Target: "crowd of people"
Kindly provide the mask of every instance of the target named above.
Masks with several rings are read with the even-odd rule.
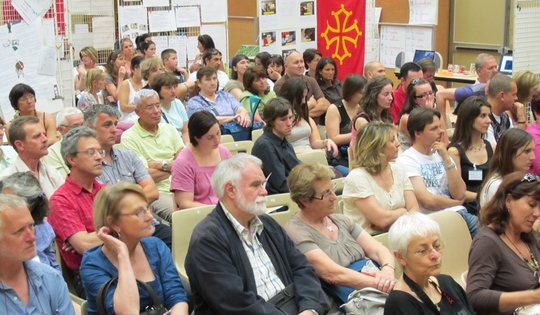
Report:
[[[379,61],[366,62],[363,74],[347,74],[343,82],[337,79],[338,65],[318,50],[294,51],[284,57],[263,52],[257,55],[253,66],[246,55],[237,55],[230,61],[230,77],[224,70],[222,55],[209,35],[198,36],[199,56],[185,69],[179,66],[177,52],[169,48],[156,57],[156,44],[145,34],[135,42],[125,38],[100,67],[94,47],[84,47],[80,53],[81,64],[74,70],[76,90],[80,93],[76,108],[64,108],[55,115],[37,111],[35,89],[25,84],[16,84],[8,96],[17,116],[0,124],[10,144],[0,147],[0,291],[7,313],[72,314],[74,310],[62,275],[77,296],[86,299],[89,314],[136,314],[152,307],[163,307],[175,314],[188,314],[189,306],[198,314],[280,314],[274,298],[293,293],[296,314],[339,314],[339,308],[356,289],[372,288],[388,294],[384,314],[511,314],[515,309],[540,302],[540,246],[536,243],[540,211],[540,165],[535,156],[540,153],[540,78],[529,71],[520,71],[512,77],[498,73],[493,56],[481,53],[476,60],[478,83],[461,88],[447,89],[434,83],[435,64],[427,59],[403,64],[396,87]],[[472,240],[465,291],[452,277],[441,274],[442,255],[445,244],[439,227],[429,214],[441,211],[456,211],[467,227]],[[181,281],[171,256],[172,238],[172,213],[208,204],[216,207],[193,231],[185,264],[190,287]],[[219,142],[225,125],[248,130],[255,121],[264,125],[262,135],[254,142],[251,153],[233,154]],[[266,195],[287,194],[300,209],[283,228],[266,214]],[[447,101],[457,101],[455,128],[450,138],[447,131]],[[299,155],[317,150],[324,152],[328,163],[301,163]],[[337,194],[332,179],[345,176],[341,197],[344,213],[336,213]],[[373,238],[380,233],[388,233],[388,248]],[[533,117],[526,117],[526,105],[531,107]],[[402,274],[396,279],[396,265],[401,266]]]

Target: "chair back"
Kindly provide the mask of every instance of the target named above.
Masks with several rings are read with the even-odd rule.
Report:
[[[327,161],[325,153],[320,150],[313,150],[311,151],[310,151],[298,154],[297,157],[302,163],[316,162],[320,163],[324,165],[328,165],[328,161]]]
[[[268,213],[275,221],[283,227],[287,223],[291,216],[295,214],[296,212],[300,210],[298,206],[291,198],[289,193],[284,193],[282,194],[270,195],[266,197],[266,205],[272,212]],[[287,210],[283,211],[272,211],[272,207],[273,208],[281,206],[287,206],[288,208]]]
[[[252,130],[252,141],[255,142],[256,142],[256,141],[263,133],[263,129],[256,129]]]
[[[192,233],[197,224],[205,218],[215,207],[215,205],[210,205],[185,209],[174,212],[172,216],[172,254],[174,263],[182,280],[189,282],[187,274],[184,267],[186,257]]]
[[[226,147],[231,153],[232,154],[236,154],[240,152],[244,152],[250,154],[254,145],[254,142],[249,140],[245,140],[247,141],[238,141],[226,143],[222,143],[222,145]]]
[[[234,142],[234,139],[232,135],[228,134],[222,134],[220,140],[220,142],[221,144]]]

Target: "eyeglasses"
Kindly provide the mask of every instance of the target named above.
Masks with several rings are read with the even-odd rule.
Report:
[[[5,128],[6,128],[4,124],[0,124],[0,130],[5,130]]]
[[[440,253],[445,247],[445,243],[444,242],[440,242],[433,245],[433,247],[429,248],[422,249],[415,251],[407,251],[413,253],[418,256],[420,257],[424,257],[428,254],[433,250]]]
[[[429,96],[433,96],[435,94],[432,92],[427,92],[425,93],[424,93],[420,95],[416,95],[415,97],[416,99],[420,98],[421,99],[425,98]]]
[[[19,98],[19,101],[26,102],[24,101],[35,100],[35,96],[31,94],[27,94],[23,95],[23,96]]]
[[[130,213],[122,213],[119,215],[124,216],[131,216],[133,215],[139,218],[144,218],[148,212],[149,213],[152,214],[153,212],[153,207],[144,208],[142,207],[140,208],[138,208],[136,212]]]
[[[338,184],[334,183],[331,189],[324,192],[321,197],[318,197],[312,196],[313,199],[322,200],[324,200],[328,198],[333,194],[335,194],[336,189]]]
[[[89,157],[93,157],[97,154],[99,154],[100,157],[105,157],[105,155],[106,153],[104,149],[97,149],[94,148],[83,151],[77,151],[77,153],[83,153]]]

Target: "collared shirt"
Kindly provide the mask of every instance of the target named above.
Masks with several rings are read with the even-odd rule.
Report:
[[[125,148],[135,152],[140,159],[147,162],[152,160],[157,161],[168,161],[173,160],[177,152],[185,146],[177,131],[172,125],[160,123],[157,131],[155,135],[149,132],[141,127],[138,120],[132,128],[125,131],[122,135],[121,142]],[[170,176],[168,178],[156,183],[159,193],[171,194],[170,189]]]
[[[219,90],[223,90],[223,89],[227,83],[228,83],[229,79],[228,75],[223,71],[219,70],[217,70],[217,77],[219,86]],[[193,72],[189,75],[188,82],[193,82],[197,81],[197,71],[196,71],[194,72]]]
[[[49,153],[43,158],[43,162],[59,171],[64,178],[71,172],[65,163],[63,158],[61,154],[61,146],[62,140],[58,141],[48,148]]]
[[[110,152],[111,158],[111,164],[108,164],[103,158],[102,163],[102,174],[96,178],[100,183],[107,184],[114,184],[121,181],[137,184],[150,177],[150,176],[146,168],[134,152],[126,149],[116,148],[111,148]]]
[[[200,111],[205,110],[211,113],[215,116],[235,116],[242,105],[230,94],[226,92],[222,91],[216,92],[216,97],[215,102],[203,97],[202,95],[198,95],[190,98],[188,102],[188,116],[190,117],[196,112]]]
[[[257,294],[264,298],[267,301],[285,288],[284,284],[278,276],[275,267],[264,249],[257,236],[261,234],[264,228],[262,221],[256,216],[248,222],[250,229],[248,230],[236,220],[232,214],[228,211],[224,205],[220,202],[224,212],[229,221],[232,223],[234,229],[242,241],[243,247],[247,255],[253,271],[257,289]],[[249,239],[251,233],[251,243]]]
[[[0,295],[4,297],[3,305],[0,309],[3,314],[4,310],[8,314],[33,314],[37,315],[48,314],[53,314],[70,315],[75,314],[67,287],[60,273],[48,266],[39,262],[31,261],[27,261],[23,263],[28,277],[29,291],[29,298],[28,303],[25,308],[22,302],[16,291],[4,284],[0,282]]]
[[[49,199],[55,191],[57,189],[64,184],[65,178],[54,168],[44,163],[39,162],[38,167],[38,171],[37,178],[43,191]],[[23,160],[18,155],[17,157],[11,166],[4,170],[0,176],[0,180],[1,180],[17,172],[26,172],[30,171],[30,170]]]
[[[18,155],[16,151],[14,150],[12,146],[8,145],[0,145],[0,149],[2,152],[2,159],[0,159],[0,173],[1,173],[13,163]]]
[[[78,183],[72,180],[68,174],[65,184],[60,187],[50,198],[51,210],[48,220],[56,234],[56,241],[59,248],[66,242],[69,237],[79,232],[86,232],[90,233],[95,232],[93,217],[93,203],[96,195],[105,185],[101,184],[96,180],[93,181],[92,193],[84,188]],[[76,271],[80,266],[82,255],[68,251],[60,250],[62,257],[69,268]]]

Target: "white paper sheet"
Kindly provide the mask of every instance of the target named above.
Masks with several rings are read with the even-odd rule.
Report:
[[[406,34],[405,61],[412,61],[414,57],[415,50],[432,50],[433,48],[432,38],[433,34],[433,29],[428,27],[415,27],[411,26],[407,27]]]
[[[78,34],[74,33],[71,37],[70,41],[74,49],[74,53],[75,59],[78,59],[79,53],[82,48],[88,46],[93,46],[93,38],[92,33],[84,34]]]
[[[175,7],[176,25],[178,28],[185,27],[200,27],[201,22],[200,17],[199,7]]]
[[[55,76],[56,74],[57,59],[56,52],[56,47],[42,46],[40,53],[38,70],[38,74],[50,76]]]
[[[147,11],[146,7],[140,6],[120,6],[118,15],[119,17],[119,22],[120,38],[129,37],[133,40],[139,35],[143,34],[148,32]]]
[[[108,0],[91,0],[91,14],[94,15],[113,16],[114,9],[113,7],[114,1]]]
[[[203,23],[222,22],[226,22],[228,17],[227,2],[226,0],[201,0],[201,19]]]
[[[176,35],[172,36],[169,36],[169,47],[175,49],[177,53],[178,63],[179,66],[186,67],[187,65],[187,49],[186,51],[187,45],[187,37],[185,36]]]
[[[406,45],[406,38],[407,32],[406,27],[398,26],[381,26],[380,53],[380,62],[386,67],[392,68],[395,67],[395,60],[398,53],[405,51]]]
[[[43,17],[46,12],[48,11],[52,4],[52,0],[12,0],[11,3],[13,7],[21,16],[27,24],[31,24],[39,17]]]
[[[169,48],[168,36],[152,36],[152,41],[155,43],[156,47],[156,56],[161,59],[161,55],[162,51],[168,48]]]
[[[74,33],[77,34],[84,34],[89,33],[89,28],[88,24],[75,24],[74,29]]]
[[[93,33],[92,31],[93,39],[93,45],[96,50],[105,49],[112,49],[114,46],[114,17],[93,17],[92,20]]]
[[[92,5],[91,1],[87,0],[69,0],[68,5],[69,5],[69,9],[71,14],[86,14],[91,11],[91,5]]]
[[[226,27],[224,24],[216,24],[212,25],[201,25],[201,34],[209,34],[213,39],[216,47],[222,54],[222,59],[224,63],[228,62],[227,49],[226,38],[227,40]]]
[[[438,0],[409,0],[409,24],[414,25],[437,25],[438,9]]]
[[[171,6],[176,7],[177,5],[180,6],[199,5],[200,4],[200,0],[171,0]]]
[[[162,6],[168,7],[169,5],[169,0],[143,0],[143,6],[146,7],[164,7]]]
[[[56,45],[56,37],[54,27],[54,20],[52,19],[43,19],[42,22],[42,27],[44,34],[44,44],[48,46],[55,47]]]
[[[189,36],[187,39],[187,44],[186,48],[188,57],[188,60],[191,61],[195,60],[196,56],[200,53],[198,47],[197,49],[198,41],[197,36]]]
[[[174,11],[170,10],[164,11],[154,11],[148,12],[149,27],[149,31],[152,32],[175,31],[177,29],[176,24]]]

